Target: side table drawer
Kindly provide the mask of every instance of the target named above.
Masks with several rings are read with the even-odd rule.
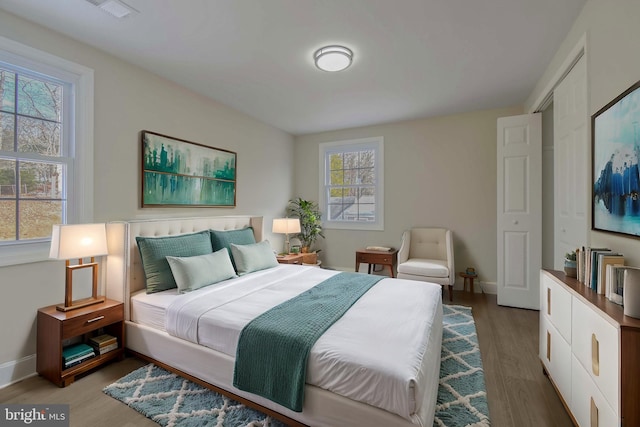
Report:
[[[393,262],[393,256],[389,254],[358,254],[358,262],[364,263],[377,264],[389,264]]]
[[[62,333],[62,340],[68,339],[77,336],[81,335],[122,320],[124,315],[123,305],[118,305],[116,306],[79,316],[65,321]]]

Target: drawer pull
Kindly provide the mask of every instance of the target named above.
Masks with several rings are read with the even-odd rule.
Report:
[[[547,288],[547,312],[550,317],[551,315],[551,289],[549,288]]]
[[[92,323],[103,319],[106,317],[103,315],[101,316],[99,316],[95,318],[88,320],[87,319],[87,323]]]
[[[598,422],[598,409],[592,397],[591,396],[590,401],[590,427],[598,427],[599,423]]]
[[[547,343],[546,352],[546,356],[549,362],[551,361],[551,336],[548,330],[547,333]]]
[[[596,337],[595,333],[593,333],[592,336],[592,346],[591,344],[592,350],[592,370],[594,375],[599,376],[599,343]]]

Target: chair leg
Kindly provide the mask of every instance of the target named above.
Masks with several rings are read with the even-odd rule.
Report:
[[[452,302],[453,300],[453,287],[450,285],[448,285],[449,300]]]

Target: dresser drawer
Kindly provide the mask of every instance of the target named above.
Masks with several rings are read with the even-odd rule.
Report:
[[[619,363],[620,357],[619,330],[608,322],[577,298],[573,298],[572,351],[579,362],[612,407],[619,412]]]
[[[124,315],[123,304],[118,305],[68,319],[63,322],[62,335],[62,340],[81,335],[122,320]]]
[[[572,318],[571,312],[572,308],[572,297],[569,291],[549,277],[545,274],[541,272],[541,314],[547,317],[570,345],[572,341],[571,324]]]
[[[540,357],[551,378],[568,405],[571,395],[571,348],[547,317],[540,316]]]
[[[572,397],[570,405],[571,412],[580,426],[592,427],[605,427],[620,426],[619,418],[616,410],[611,407],[580,362],[573,355],[572,372]]]

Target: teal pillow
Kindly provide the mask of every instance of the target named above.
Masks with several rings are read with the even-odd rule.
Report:
[[[236,266],[236,270],[240,276],[241,275],[277,266],[278,262],[268,240],[265,240],[259,243],[242,245],[231,244],[231,250]]]
[[[159,237],[136,237],[141,258],[146,280],[146,293],[153,293],[177,287],[168,262],[166,256],[176,256],[183,257],[201,255],[213,252],[212,249],[210,235],[209,231],[175,236]]]
[[[252,226],[243,229],[222,231],[214,230],[210,230],[212,247],[214,252],[223,248],[227,248],[230,252],[232,256],[232,264],[236,267],[234,256],[231,250],[231,244],[240,245],[255,244],[256,242]]]
[[[169,264],[179,292],[184,293],[208,286],[237,276],[233,266],[227,248],[215,252],[203,255],[187,257],[181,257],[167,256],[166,258]]]

